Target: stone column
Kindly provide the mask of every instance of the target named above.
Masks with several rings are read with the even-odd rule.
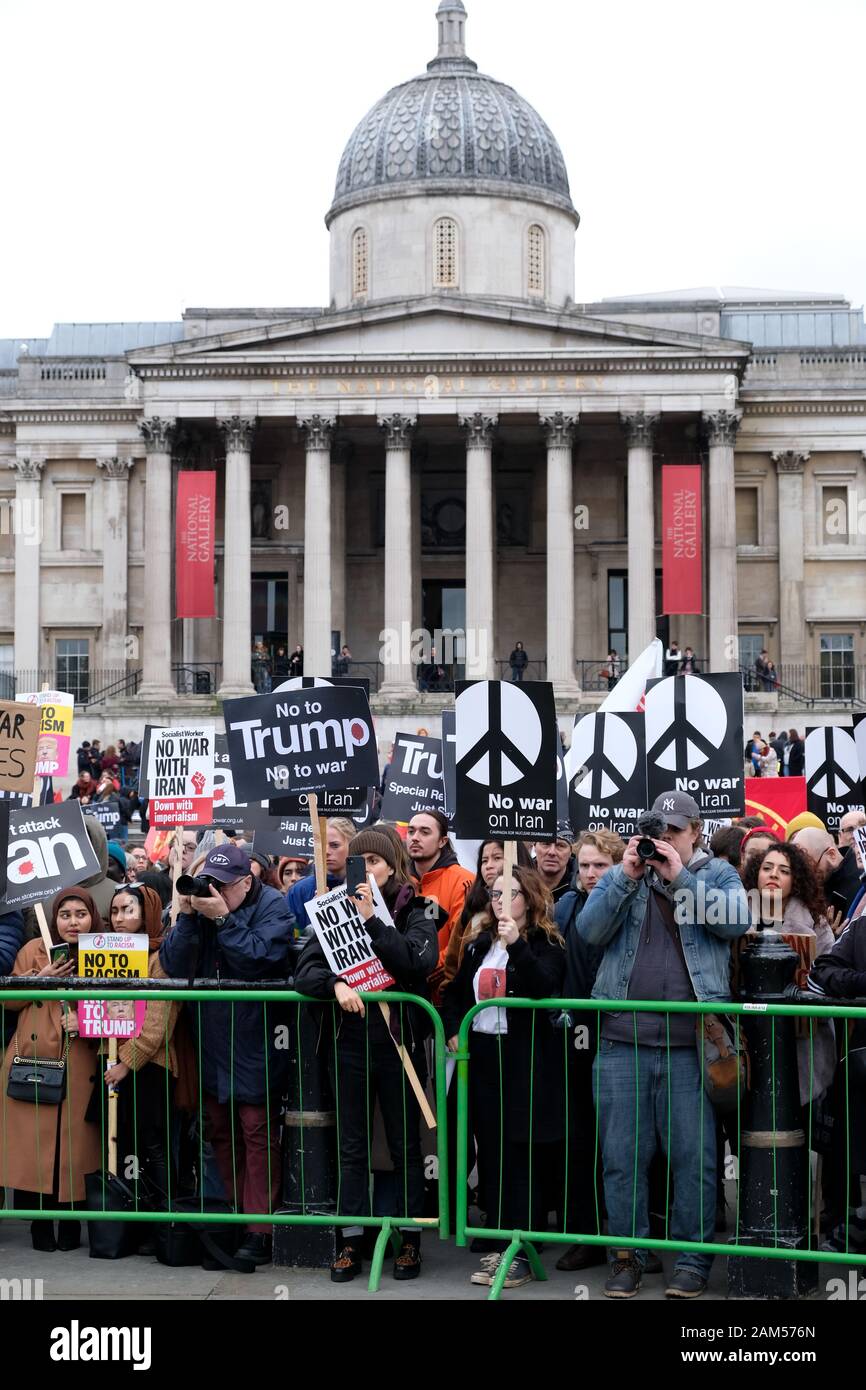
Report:
[[[574,527],[572,445],[578,416],[556,412],[540,418],[547,445],[547,679],[553,683],[556,695],[573,699],[579,692],[574,663]]]
[[[498,416],[479,413],[460,417],[460,425],[467,433],[466,460],[466,502],[467,532],[465,553],[466,613],[466,679],[493,679],[496,675],[494,660],[495,555],[493,474],[492,469],[492,443]]]
[[[171,666],[172,654],[171,632],[172,604],[172,555],[174,546],[171,450],[176,421],[172,418],[151,417],[138,425],[146,447],[144,608],[141,699],[172,701],[176,698]]]
[[[384,591],[384,623],[381,641],[384,671],[380,693],[393,697],[412,698],[416,695],[415,673],[411,661],[411,640],[413,608],[411,438],[416,422],[414,417],[395,414],[379,418],[379,425],[386,433],[386,465]]]
[[[218,694],[221,699],[237,698],[255,693],[251,678],[251,561],[250,454],[256,423],[254,418],[234,416],[216,421],[226,448],[222,600],[223,608],[222,675]]]
[[[709,524],[707,528],[709,539],[709,664],[702,669],[713,672],[736,671],[739,667],[737,605],[735,472],[734,465],[734,442],[743,412],[724,409],[705,413],[703,419],[707,430],[709,446]]]
[[[350,440],[337,439],[332,453],[331,474],[331,519],[332,575],[332,627],[340,631],[342,643],[347,643],[346,565],[346,500],[347,474],[354,450]]]
[[[40,616],[40,559],[43,534],[43,505],[41,495],[41,472],[47,459],[31,451],[24,451],[8,464],[16,473],[16,486],[14,516],[15,541],[14,618],[14,663],[16,672],[21,672],[19,689],[38,689],[40,680],[41,625]]]
[[[116,672],[118,677],[125,673],[127,660],[128,610],[128,478],[135,459],[129,457],[111,456],[97,459],[97,467],[102,470],[103,562],[102,593],[102,668],[107,672]],[[114,677],[108,676],[109,684]]]
[[[628,447],[627,503],[628,583],[628,660],[633,662],[656,637],[654,507],[653,484],[653,435],[660,416],[644,411],[621,414],[621,422],[626,434]]]
[[[315,415],[297,421],[306,436],[305,514],[304,537],[304,622],[303,640],[305,675],[329,678],[331,673],[332,589],[331,558],[331,445],[336,424],[335,417]]]
[[[778,513],[780,605],[779,616],[780,664],[805,665],[807,660],[804,585],[804,533],[803,484],[804,466],[810,456],[808,451],[790,449],[772,453],[778,472]]]

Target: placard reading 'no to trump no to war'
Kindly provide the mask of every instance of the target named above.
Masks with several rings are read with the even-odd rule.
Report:
[[[236,796],[247,801],[266,799],[276,794],[296,795],[302,792],[325,792],[349,787],[370,786],[378,783],[378,759],[369,702],[363,690],[356,686],[315,687],[282,694],[262,695],[223,702],[227,742]]]
[[[406,823],[418,812],[433,809],[445,812],[445,798],[442,753],[442,741],[434,737],[396,733],[391,762],[382,802],[381,812],[383,820]]]
[[[88,837],[81,809],[74,800],[45,807],[10,810],[8,853],[8,879],[4,904],[7,909],[16,908],[51,897],[60,890],[100,875],[99,862]]]
[[[147,786],[150,800],[148,814],[151,826],[210,825],[213,812],[214,750],[214,725],[206,724],[171,728],[151,728],[148,747]]]
[[[330,969],[352,988],[370,991],[389,989],[395,982],[376,954],[362,919],[344,884],[305,904],[307,915],[321,945]],[[393,921],[370,874],[375,911],[380,920],[393,925]]]
[[[456,739],[456,833],[460,838],[550,840],[556,836],[558,735],[552,684],[544,682],[508,683],[496,681],[458,682],[455,709]]]
[[[37,707],[11,701],[0,701],[0,790],[10,792],[31,793],[36,772],[37,748],[40,736],[41,714]]]

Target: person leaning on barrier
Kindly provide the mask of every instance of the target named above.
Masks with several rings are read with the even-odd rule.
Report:
[[[412,1005],[390,1004],[390,1025],[375,1002],[375,993],[363,997],[330,969],[317,935],[306,940],[293,980],[297,991],[323,1001],[335,998],[343,1012],[337,1019],[324,1018],[320,1046],[326,1054],[338,1111],[340,1214],[346,1218],[371,1215],[369,1149],[374,1099],[378,1099],[396,1178],[399,1210],[393,1215],[412,1218],[423,1215],[425,1189],[420,1140],[420,1111],[394,1043],[403,1042],[423,1086],[426,1074],[423,1040],[431,1030],[427,1011]],[[363,856],[393,919],[393,927],[376,916],[369,882],[360,885],[354,899],[374,949],[386,970],[394,977],[396,991],[428,997],[427,981],[438,955],[436,917],[398,861],[391,837],[374,827],[353,837],[349,853]],[[332,1282],[348,1282],[361,1272],[363,1228],[346,1221],[338,1238],[338,1254],[330,1269]],[[394,1266],[395,1279],[413,1279],[421,1272],[419,1229],[406,1227]]]
[[[631,1298],[640,1288],[647,1251],[616,1248],[616,1235],[637,1237],[649,1235],[648,1172],[658,1144],[667,1155],[674,1185],[671,1239],[711,1240],[716,1226],[716,1131],[713,1111],[702,1085],[694,1014],[604,1012],[594,1078],[603,1158],[605,1199],[611,1236],[611,1269],[604,1293],[612,1298]],[[593,998],[662,1001],[723,1001],[730,998],[730,946],[749,926],[748,900],[736,870],[700,849],[702,823],[698,804],[684,792],[659,795],[651,809],[665,827],[658,835],[630,839],[621,864],[610,870],[591,894],[578,920],[578,932],[588,945],[605,948],[593,990]],[[672,1298],[698,1297],[705,1289],[713,1257],[692,1250],[679,1255],[665,1293]],[[650,838],[655,854],[647,861],[637,851]]]
[[[59,1000],[5,1001],[6,1013],[14,1018],[15,1030],[0,1071],[0,1187],[14,1188],[17,1208],[65,1208],[72,1203],[85,1204],[85,1175],[101,1166],[100,1124],[90,1119],[98,1066],[97,1042],[79,1036],[76,1006]],[[78,936],[105,929],[98,910],[88,890],[77,887],[60,891],[51,902],[49,927],[53,943],[70,947],[67,959],[52,963],[40,936],[23,946],[14,963],[13,976],[42,976],[55,979],[78,975]],[[8,1097],[9,1069],[15,1057],[65,1062],[65,1092],[59,1104],[36,1103],[35,1087],[32,1101]],[[74,1250],[80,1244],[80,1225],[76,1219],[60,1221],[56,1238],[53,1222],[39,1218],[31,1223],[32,1248],[39,1251]]]
[[[533,1010],[490,1008],[476,1014],[471,1024],[470,1120],[477,1143],[480,1205],[490,1229],[543,1229],[546,1224],[545,1185],[553,1185],[565,1135],[563,1043],[544,1012],[533,1024]],[[513,871],[511,905],[503,902],[504,878],[498,876],[490,892],[490,904],[479,934],[467,944],[459,971],[443,992],[442,1013],[449,1049],[456,1052],[461,1019],[478,1001],[510,996],[544,999],[561,995],[565,966],[564,944],[553,920],[551,894],[535,870],[516,866]],[[470,1277],[474,1284],[492,1284],[506,1241],[496,1237],[494,1249],[481,1259],[481,1268]],[[511,1263],[504,1288],[520,1287],[532,1278],[528,1261],[521,1255]]]
[[[200,1029],[202,1082],[207,1126],[226,1194],[243,1212],[260,1213],[271,1211],[278,1194],[280,1173],[279,1102],[288,1075],[289,1050],[276,1045],[282,1016],[277,1004],[208,1001],[190,1011],[193,1026]],[[161,943],[159,958],[166,975],[172,978],[222,978],[266,982],[287,977],[291,923],[284,895],[253,877],[248,856],[232,843],[211,849],[201,866],[200,875],[211,880],[208,896],[179,896],[180,911],[175,924]],[[270,1263],[272,1243],[267,1225],[252,1225],[237,1256],[258,1265]],[[235,1193],[235,1174],[240,1188]]]
[[[597,1228],[598,1212],[603,1203],[602,1193],[596,1191],[596,1131],[592,1084],[592,1065],[595,1056],[599,1018],[594,1013],[562,1014],[558,1023],[569,1030],[568,1065],[568,1115],[569,1165],[566,1209],[564,1213],[565,1230],[588,1233]],[[585,999],[591,995],[602,953],[600,948],[587,946],[577,929],[577,922],[590,894],[608,871],[622,861],[626,846],[619,834],[605,829],[581,833],[575,845],[577,872],[574,891],[565,894],[556,905],[555,922],[566,943],[566,968],[563,992],[566,998]],[[603,1264],[607,1260],[603,1246],[578,1243],[569,1247],[556,1262],[556,1268],[570,1272]]]

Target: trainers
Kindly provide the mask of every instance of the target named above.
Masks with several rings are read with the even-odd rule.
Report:
[[[677,1298],[688,1299],[700,1297],[707,1289],[707,1280],[699,1275],[695,1271],[685,1268],[675,1270],[665,1292],[666,1298],[672,1299]]]
[[[604,1286],[604,1293],[607,1297],[624,1299],[634,1297],[641,1287],[642,1271],[637,1261],[626,1251],[619,1251],[615,1260],[611,1262],[610,1274]]]
[[[498,1270],[502,1252],[492,1251],[481,1257],[479,1263],[482,1267],[471,1275],[470,1282],[477,1285],[491,1285]]]
[[[509,1289],[519,1287],[532,1281],[533,1277],[529,1260],[524,1256],[517,1256],[512,1262],[503,1285],[504,1289]]]

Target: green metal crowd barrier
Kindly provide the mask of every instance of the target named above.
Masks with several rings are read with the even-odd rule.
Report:
[[[596,1231],[533,1229],[531,1223],[515,1228],[498,1225],[489,1211],[484,1227],[468,1224],[468,1180],[470,1124],[470,1081],[472,1022],[480,1013],[491,1008],[533,1012],[531,1047],[534,1060],[536,1019],[543,1015],[543,1027],[550,1027],[549,1014],[562,1012],[596,1015],[596,1044],[600,1040],[604,1013],[630,1013],[634,1020],[634,1049],[638,1049],[636,1016],[642,1013],[663,1014],[669,1019],[674,1014],[741,1016],[809,1019],[810,1056],[809,1119],[811,1129],[815,1020],[866,1020],[866,1008],[832,1003],[825,1005],[746,1003],[651,1002],[622,1000],[536,999],[503,997],[480,1001],[462,1018],[457,1041],[457,1090],[456,1244],[464,1248],[472,1238],[507,1243],[491,1283],[490,1300],[499,1300],[513,1259],[522,1251],[536,1280],[548,1279],[535,1247],[540,1243],[595,1245],[616,1248],[676,1252],[693,1250],[712,1256],[760,1258],[782,1261],[808,1261],[844,1265],[866,1265],[866,1253],[828,1251],[814,1247],[810,1221],[806,1248],[780,1244],[740,1244],[740,1181],[737,1186],[735,1235],[730,1242],[673,1240],[667,1237],[668,1202],[665,1239],[603,1231],[599,1205]],[[846,1083],[846,1200],[850,1190],[851,1170],[851,1096]],[[561,1028],[565,1085],[562,1102],[568,1107],[568,1052],[572,1029]],[[595,1105],[595,1178],[598,1190],[602,1180],[599,1135],[599,1105]],[[534,1065],[530,1069],[529,1123],[530,1183],[533,1146]],[[807,1212],[811,1212],[812,1194],[811,1164],[807,1161]],[[500,1130],[500,1216],[502,1199],[504,1136]],[[500,1080],[504,1079],[503,1034],[498,1035]],[[736,1111],[736,1135],[740,1136],[742,1102],[738,1092]],[[567,1182],[569,1129],[566,1119],[564,1170]],[[670,1162],[667,1166],[667,1197],[670,1193]],[[774,1064],[773,1081],[775,1098],[777,1081]],[[701,1079],[703,1083],[703,1057],[701,1053]],[[564,1210],[568,1193],[562,1194]]]

